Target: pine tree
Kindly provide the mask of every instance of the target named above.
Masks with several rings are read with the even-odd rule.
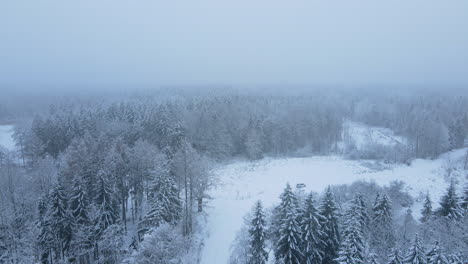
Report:
[[[363,245],[367,243],[365,234],[368,233],[369,224],[369,220],[368,211],[363,198],[362,194],[358,194],[350,201],[350,205],[346,213],[346,218],[349,222],[353,217],[353,220],[357,226],[357,230],[362,234],[362,243]],[[346,235],[346,228],[343,233]]]
[[[159,208],[160,206],[161,214],[162,219],[167,223],[176,224],[180,220],[182,208],[182,203],[179,197],[179,191],[173,178],[167,173],[161,173],[156,176],[153,181],[150,188],[151,196],[150,201],[154,207],[156,203]]]
[[[67,204],[67,199],[63,188],[61,184],[57,183],[52,190],[50,196],[50,207],[49,211],[50,215],[50,227],[51,227],[54,239],[57,258],[64,258],[66,252],[69,248],[69,244],[71,240],[72,236],[72,228],[73,230],[72,218],[68,211]]]
[[[335,259],[336,263],[341,264],[362,264],[361,260],[355,258],[355,256],[353,248],[348,240],[344,240],[342,244],[341,248],[338,253],[338,258]]]
[[[441,251],[440,247],[439,242],[440,241],[436,240],[429,251],[426,254],[428,260],[429,262],[429,258],[430,259],[436,255]]]
[[[427,263],[426,258],[426,256],[424,252],[424,249],[421,243],[419,236],[416,234],[409,250],[405,259],[404,259],[403,263],[408,264],[425,264]]]
[[[403,263],[400,251],[398,248],[394,248],[390,254],[389,255],[389,262],[388,260],[387,264],[401,264]]]
[[[315,206],[315,202],[311,193],[304,202],[304,206],[301,218],[302,242],[304,257],[304,263],[309,264],[318,264],[322,263],[323,255],[322,247],[323,248],[325,244],[323,240],[324,234],[320,222],[324,220],[320,214]]]
[[[382,255],[388,254],[388,249],[393,247],[395,244],[395,239],[394,228],[393,224],[391,202],[386,194],[380,196],[379,200],[375,204],[373,208],[372,231],[371,241],[371,245],[377,254]]]
[[[152,205],[151,209],[149,211],[144,217],[138,224],[138,234],[140,238],[141,239],[144,234],[148,232],[151,228],[160,226],[161,224],[165,222],[163,218],[163,210],[162,204],[156,201]]]
[[[448,260],[443,253],[441,248],[439,244],[439,241],[435,241],[435,242],[431,249],[426,253],[427,263],[430,264],[447,264],[449,263]]]
[[[251,221],[249,232],[249,240],[250,244],[249,253],[249,263],[254,264],[266,264],[268,260],[268,254],[265,249],[266,245],[266,232],[265,227],[266,223],[265,216],[261,202],[258,200],[254,208],[253,217]]]
[[[358,211],[353,209],[355,208],[352,205],[346,214],[345,228],[343,232],[343,241],[341,247],[342,251],[347,248],[353,252],[352,254],[353,260],[357,263],[364,263],[365,257],[365,251],[364,240],[362,232],[362,227],[360,221],[360,216]]]
[[[37,226],[39,230],[39,235],[37,241],[38,243],[38,247],[41,251],[40,261],[44,264],[49,264],[49,258],[51,255],[51,250],[53,246],[54,241],[54,237],[51,225],[48,206],[49,196],[47,193],[45,196],[40,198],[38,202],[38,211],[39,215],[38,219]]]
[[[281,198],[280,211],[281,218],[279,222],[279,240],[276,245],[275,254],[276,260],[286,264],[300,264],[303,256],[300,246],[301,244],[301,232],[299,224],[297,221],[298,215],[297,197],[293,192],[289,184],[288,183],[280,198]]]
[[[465,212],[465,214],[467,214],[468,208],[468,182],[467,182],[464,189],[463,196],[461,204],[462,207]],[[467,152],[468,154],[468,151]]]
[[[337,213],[338,209],[335,203],[334,197],[329,186],[322,200],[321,205],[319,211],[323,218],[320,224],[321,224],[322,230],[324,234],[323,241],[324,239],[325,244],[322,250],[324,254],[322,264],[330,264],[335,263],[340,245],[340,238],[338,226],[338,218]]]
[[[421,222],[425,223],[426,222],[431,218],[433,213],[432,210],[432,202],[430,199],[429,194],[426,194],[425,200],[423,206],[423,208],[421,212],[422,216],[421,218]]]
[[[458,219],[462,217],[463,213],[461,208],[459,199],[456,193],[454,181],[451,181],[446,193],[441,199],[440,206],[439,210],[437,211],[440,216],[446,217],[450,219]]]
[[[354,197],[354,201],[352,202],[352,206],[354,211],[358,218],[360,227],[362,228],[362,232],[365,232],[368,227],[370,219],[368,213],[367,207],[366,205],[362,194],[358,194]]]
[[[96,192],[95,203],[97,207],[97,212],[96,223],[99,229],[99,234],[103,231],[108,227],[116,222],[118,218],[118,215],[116,211],[116,204],[114,199],[114,195],[103,173],[100,173],[96,186]]]
[[[88,212],[88,204],[89,204],[85,190],[85,186],[83,182],[76,178],[74,180],[72,194],[70,200],[70,209],[73,217],[76,224],[81,225],[87,224],[89,219]]]

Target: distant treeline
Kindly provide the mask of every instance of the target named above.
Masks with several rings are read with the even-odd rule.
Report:
[[[33,160],[40,156],[49,155],[56,157],[67,148],[74,139],[82,137],[87,133],[95,137],[105,135],[112,138],[121,137],[127,145],[132,145],[140,139],[148,141],[161,149],[168,148],[175,150],[183,137],[191,142],[196,150],[217,160],[241,156],[251,159],[258,159],[264,156],[290,155],[299,151],[324,154],[338,151],[338,144],[342,139],[343,121],[354,120],[370,125],[388,128],[407,139],[408,145],[378,151],[385,152],[392,152],[393,161],[399,162],[421,157],[432,158],[446,151],[463,146],[468,132],[468,98],[454,95],[422,96],[391,96],[387,94],[357,93],[336,94],[332,92],[318,91],[314,94],[289,96],[285,95],[237,95],[232,93],[209,95],[198,95],[180,93],[170,96],[163,94],[159,97],[154,94],[148,97],[136,96],[120,100],[110,99],[99,103],[93,98],[94,103],[60,102],[51,106],[47,112],[36,116],[25,125],[18,125],[17,139],[25,159]],[[37,141],[33,144],[21,144],[27,141]],[[375,155],[382,158],[387,155]]]

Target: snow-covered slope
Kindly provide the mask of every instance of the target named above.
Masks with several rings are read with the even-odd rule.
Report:
[[[346,121],[343,125],[343,137],[344,143],[348,144],[353,143],[359,149],[360,149],[366,146],[375,144],[380,145],[387,146],[404,145],[407,143],[405,138],[400,136],[395,135],[393,131],[387,128],[378,127],[370,126],[360,123],[352,121]]]
[[[307,192],[311,190],[320,192],[328,185],[350,183],[357,180],[375,180],[378,184],[385,185],[394,180],[401,180],[407,183],[407,191],[417,198],[422,193],[429,192],[433,201],[437,201],[448,185],[446,178],[448,172],[462,183],[466,180],[464,176],[466,172],[461,170],[460,166],[453,164],[461,164],[465,150],[458,150],[443,155],[437,160],[415,160],[411,166],[402,165],[383,170],[374,170],[364,166],[362,162],[346,160],[335,156],[324,156],[304,158],[276,159],[266,159],[256,162],[236,162],[213,171],[219,178],[219,185],[211,191],[212,200],[207,209],[209,214],[207,226],[209,234],[202,253],[202,264],[223,264],[228,262],[230,246],[243,221],[243,217],[251,208],[256,200],[260,199],[268,207],[280,201],[278,197],[287,182],[291,184],[305,183]]]
[[[0,146],[9,150],[14,150],[15,146],[15,143],[12,136],[13,134],[13,126],[9,125],[0,125]]]

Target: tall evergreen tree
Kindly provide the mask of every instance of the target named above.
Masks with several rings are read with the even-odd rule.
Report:
[[[426,254],[428,264],[447,264],[449,263],[447,258],[444,254],[439,244],[439,241],[435,241],[434,245],[431,248]]]
[[[49,258],[52,257],[52,251],[54,240],[53,229],[52,231],[50,218],[48,205],[49,199],[49,195],[47,194],[41,198],[38,202],[38,211],[39,215],[37,224],[39,231],[39,235],[37,240],[38,244],[38,248],[41,250],[40,260],[42,264],[49,264]]]
[[[276,260],[286,264],[300,264],[303,257],[300,246],[301,244],[301,232],[299,224],[297,220],[298,218],[298,209],[297,198],[288,183],[280,198],[281,198],[280,211],[281,218],[279,222],[279,239],[276,246],[275,253]]]
[[[467,214],[468,208],[468,181],[465,185],[464,189],[463,194],[461,205],[464,211],[465,211],[465,215]],[[468,154],[468,151],[467,152]]]
[[[454,180],[453,182],[452,180],[445,194],[441,197],[440,207],[437,212],[440,216],[446,217],[450,219],[458,219],[462,217],[463,213],[461,208],[459,199],[456,193]]]
[[[57,183],[52,190],[50,196],[50,224],[54,238],[56,254],[56,258],[64,258],[66,253],[69,248],[69,244],[71,240],[72,236],[72,228],[73,230],[72,218],[68,210],[67,205],[67,198],[65,194],[64,190],[61,184]]]
[[[360,215],[358,210],[355,210],[354,200],[347,212],[343,234],[343,239],[341,247],[342,251],[346,248],[350,248],[353,253],[353,259],[358,263],[364,263],[366,250],[365,250],[363,233],[362,232],[362,226],[360,220]]]
[[[87,223],[89,219],[88,211],[88,207],[89,203],[85,189],[84,183],[79,179],[75,177],[73,184],[72,194],[69,202],[72,215],[76,224],[83,225]]]
[[[158,173],[154,178],[151,184],[150,193],[151,191],[150,203],[154,206],[160,207],[161,213],[162,218],[166,223],[175,224],[180,220],[182,208],[182,203],[179,197],[179,190],[173,178],[167,173]]]
[[[387,264],[402,264],[403,262],[400,251],[398,248],[394,248],[389,255],[389,262],[388,260]]]
[[[423,208],[421,212],[422,216],[421,218],[421,222],[425,223],[426,222],[431,218],[433,213],[432,208],[432,202],[430,199],[429,194],[426,194],[425,201],[424,200]]]
[[[420,239],[418,235],[416,234],[413,241],[411,246],[407,254],[405,260],[404,258],[403,263],[408,264],[427,264],[426,256],[424,252],[424,248],[423,247]]]
[[[114,197],[114,195],[104,174],[100,172],[96,186],[96,193],[95,202],[97,209],[96,223],[99,229],[99,234],[103,231],[108,227],[116,222],[118,218],[118,214],[116,211],[116,203]]]
[[[265,216],[261,202],[257,201],[255,205],[253,213],[253,217],[250,224],[249,233],[249,240],[250,244],[249,251],[249,263],[254,264],[266,264],[268,260],[268,253],[265,249],[266,245],[266,223]]]
[[[352,206],[358,219],[359,224],[362,229],[362,232],[365,232],[368,227],[370,219],[369,216],[367,207],[365,203],[364,198],[362,194],[357,194],[354,198],[353,203],[352,201]]]
[[[140,239],[141,240],[144,234],[148,232],[151,228],[160,226],[161,224],[165,222],[163,218],[164,211],[162,205],[158,202],[154,202],[151,206],[150,210],[148,212],[138,224],[138,235]]]
[[[335,259],[336,263],[341,264],[362,264],[361,260],[357,259],[356,258],[354,252],[355,254],[353,247],[350,242],[351,241],[345,240],[344,240],[338,253],[338,258]]]
[[[324,236],[323,239],[325,244],[322,250],[324,254],[323,257],[323,264],[329,264],[336,263],[335,259],[337,258],[340,245],[340,239],[338,223],[338,209],[335,203],[335,200],[330,188],[329,186],[322,200],[321,205],[319,211],[323,218],[320,224],[322,228]]]
[[[319,214],[318,210],[315,206],[315,202],[312,193],[308,195],[308,196],[304,202],[303,210],[301,218],[302,242],[302,251],[304,255],[304,263],[309,264],[318,264],[322,263],[323,256],[323,252],[322,250],[325,244],[323,240],[324,236],[320,222],[324,220],[322,216]]]
[[[388,254],[388,249],[393,247],[395,244],[395,238],[393,222],[391,204],[390,200],[387,195],[383,194],[376,203],[373,208],[372,230],[371,241],[371,245],[374,251],[381,256]]]

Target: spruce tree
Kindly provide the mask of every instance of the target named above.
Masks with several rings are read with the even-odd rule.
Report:
[[[275,256],[276,260],[286,264],[300,264],[303,257],[300,246],[301,244],[301,232],[299,224],[297,221],[298,217],[298,211],[297,198],[293,191],[288,183],[280,198],[281,198],[280,211],[281,218],[279,222],[279,240],[277,243],[275,251]]]
[[[395,238],[393,222],[391,204],[390,200],[386,194],[379,196],[379,200],[375,204],[373,208],[372,228],[371,241],[371,245],[374,251],[381,256],[387,254],[388,254],[388,249],[393,247],[395,244]]]
[[[426,256],[428,260],[435,256],[436,255],[441,251],[440,247],[439,242],[437,239],[434,243],[434,245],[432,245],[430,249],[426,254]]]
[[[352,203],[353,210],[354,210],[357,216],[359,221],[359,225],[361,226],[363,233],[368,228],[369,222],[370,220],[367,207],[365,203],[364,198],[362,194],[358,194],[354,197],[354,201]]]
[[[362,264],[361,260],[355,258],[354,250],[352,246],[351,245],[350,241],[346,240],[344,240],[338,253],[338,257],[334,261],[339,264]]]
[[[342,251],[343,250],[348,247],[353,253],[353,259],[358,263],[364,263],[366,250],[365,250],[363,234],[362,233],[362,226],[361,226],[358,212],[353,209],[352,205],[348,210],[346,215],[346,219],[343,234],[343,241],[341,247]]]
[[[41,263],[45,264],[49,264],[49,258],[51,254],[51,249],[53,248],[54,238],[53,232],[51,226],[48,204],[49,200],[49,195],[45,195],[39,199],[38,204],[38,211],[39,215],[38,219],[37,226],[39,230],[39,235],[37,239],[38,244],[38,248],[39,248],[41,252],[40,259]]]
[[[329,186],[322,200],[321,205],[319,211],[323,217],[320,223],[322,228],[323,234],[323,240],[325,244],[322,249],[323,253],[323,264],[329,264],[336,263],[335,260],[337,258],[340,245],[340,239],[338,223],[338,217],[337,215],[338,209],[335,203],[335,200],[330,188]]]
[[[253,213],[253,217],[250,224],[249,233],[249,240],[250,244],[249,251],[249,263],[254,264],[266,264],[268,260],[268,253],[265,249],[266,245],[266,223],[265,216],[261,202],[257,201],[255,205]]]
[[[431,248],[426,254],[427,262],[429,264],[449,264],[447,257],[444,254],[439,244],[439,241],[436,241],[434,245]]]
[[[398,248],[394,248],[391,252],[388,257],[389,257],[389,262],[388,260],[387,264],[402,264],[403,262],[400,251]]]
[[[430,199],[429,194],[426,194],[425,200],[423,206],[423,208],[421,212],[422,216],[421,218],[421,222],[425,223],[426,222],[431,218],[433,213],[432,210],[432,202]]]
[[[324,236],[320,222],[324,220],[320,214],[315,206],[315,201],[311,192],[304,202],[303,210],[301,218],[302,242],[302,251],[304,255],[304,263],[309,264],[318,264],[322,263],[323,256],[323,252],[322,250],[325,244],[323,240]]]
[[[72,237],[72,232],[73,228],[72,219],[67,207],[67,198],[65,194],[64,190],[61,184],[57,183],[53,188],[50,195],[50,227],[51,227],[54,239],[56,251],[56,258],[64,258],[65,254],[69,247],[70,242]]]
[[[96,192],[95,203],[97,207],[97,211],[96,222],[98,229],[98,233],[100,233],[108,227],[116,222],[118,218],[118,214],[116,210],[116,204],[113,193],[106,179],[104,174],[100,173],[96,186]]]
[[[182,208],[182,202],[179,197],[179,191],[175,182],[173,178],[167,173],[160,173],[154,177],[150,189],[151,195],[150,199],[151,207],[161,207],[157,210],[161,210],[161,216],[164,222],[171,224],[176,224],[180,220]]]
[[[424,248],[423,247],[420,239],[418,235],[416,234],[413,241],[411,246],[407,254],[405,260],[404,258],[403,263],[408,264],[427,264],[426,256],[424,252]]]
[[[437,212],[441,216],[446,217],[450,219],[458,219],[462,217],[463,213],[461,208],[459,199],[456,193],[454,180],[453,182],[452,180],[445,194],[441,197],[440,207]]]
[[[88,212],[88,208],[89,202],[88,201],[84,183],[80,179],[75,178],[73,184],[72,194],[70,200],[70,209],[73,217],[76,224],[81,225],[88,223],[89,217]]]
[[[141,240],[144,234],[146,234],[151,228],[158,227],[163,223],[165,222],[163,218],[163,211],[164,211],[162,206],[160,203],[156,202],[157,203],[153,203],[149,211],[138,224],[138,235],[140,239]]]
[[[468,208],[468,181],[465,185],[465,186],[462,199],[461,206],[465,212],[465,214],[467,214]]]

